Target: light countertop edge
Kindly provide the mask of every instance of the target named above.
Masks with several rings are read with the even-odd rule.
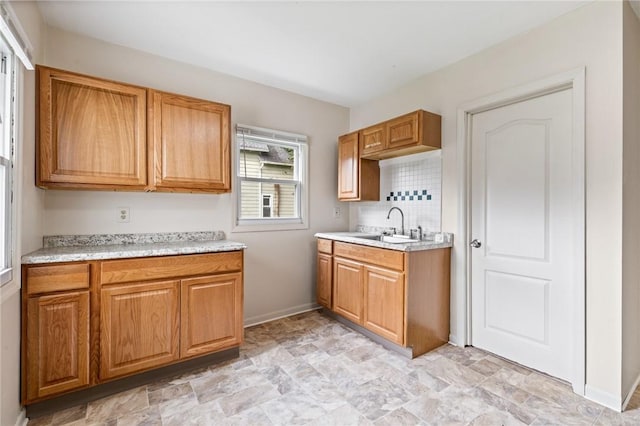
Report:
[[[199,254],[243,250],[248,247],[243,243],[226,240],[209,240],[207,241],[186,241],[159,243],[135,244],[93,245],[58,247],[40,249],[22,256],[20,260],[22,264],[58,263],[64,262],[117,259],[192,254]]]
[[[408,252],[445,248],[451,248],[453,243],[449,242],[436,243],[436,242],[427,240],[419,242],[405,243],[390,243],[362,238],[358,238],[358,236],[365,236],[370,234],[359,232],[328,232],[326,233],[316,233],[314,237],[368,246]]]

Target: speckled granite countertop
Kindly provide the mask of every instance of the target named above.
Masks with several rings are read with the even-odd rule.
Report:
[[[246,244],[227,240],[223,231],[209,232],[163,233],[149,234],[115,234],[56,236],[45,236],[43,240],[43,248],[22,256],[21,260],[23,264],[49,263],[143,257],[207,253],[241,250],[247,249]]]
[[[444,242],[436,242],[431,239],[424,240],[419,242],[399,243],[390,243],[363,238],[357,238],[373,234],[361,232],[330,232],[328,233],[316,233],[315,237],[369,246],[407,252],[414,251],[428,250],[433,249],[448,248],[452,247],[452,234],[444,233]],[[429,238],[434,237],[431,234]]]

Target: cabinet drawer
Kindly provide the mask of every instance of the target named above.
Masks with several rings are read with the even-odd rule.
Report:
[[[62,291],[80,289],[85,289],[89,287],[90,266],[86,263],[77,264],[57,265],[30,267],[26,268],[27,294],[30,295],[41,293]]]
[[[401,271],[404,269],[404,252],[365,246],[340,242],[334,242],[334,256],[338,256],[356,260],[366,263]]]
[[[101,263],[101,284],[107,284],[181,277],[182,276],[193,276],[238,271],[242,270],[243,256],[242,251],[216,253],[199,255],[186,255],[107,261]]]
[[[319,239],[317,241],[317,248],[318,252],[329,254],[332,254],[332,246],[333,240]]]

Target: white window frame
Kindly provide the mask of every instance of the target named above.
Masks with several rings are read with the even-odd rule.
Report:
[[[17,237],[21,219],[18,214],[18,207],[22,180],[18,169],[21,146],[23,122],[22,100],[24,96],[23,79],[24,70],[34,71],[35,67],[31,61],[31,54],[33,47],[28,38],[10,3],[0,0],[0,33],[8,44],[13,54],[12,73],[12,89],[13,101],[11,107],[12,112],[11,147],[9,154],[9,160],[10,164],[8,188],[4,215],[7,228],[5,239],[5,253],[8,258],[7,268],[0,272],[0,304],[20,289],[19,273],[14,275],[15,265],[19,265],[20,244]]]
[[[233,223],[232,232],[253,232],[287,230],[308,229],[309,203],[308,176],[309,178],[308,144],[307,137],[303,135],[260,127],[237,124],[235,133],[235,147],[233,151],[235,156],[234,183],[235,201],[233,211]],[[298,148],[298,164],[293,173],[298,175],[298,181],[272,179],[252,178],[239,177],[240,165],[240,149],[243,141],[237,135],[243,131],[254,139],[261,139],[268,143]],[[241,184],[242,180],[289,185],[294,182],[298,182],[296,199],[297,217],[291,218],[256,218],[246,219],[240,218],[241,208]],[[260,203],[261,212],[262,207]]]
[[[2,264],[0,264],[0,287],[4,287],[13,280],[14,244],[13,232],[15,220],[14,202],[13,198],[14,186],[15,139],[16,135],[15,127],[16,121],[16,68],[15,63],[17,58],[9,42],[3,34],[2,37],[8,48],[11,56],[5,71],[7,77],[3,76],[0,70],[0,78],[8,78],[9,82],[5,96],[10,96],[11,98],[0,99],[0,102],[6,103],[4,107],[7,113],[3,119],[8,122],[5,128],[3,137],[7,145],[4,152],[0,152],[0,165],[4,166],[5,173],[4,180],[6,186],[4,189],[4,199],[0,204],[3,208],[1,213],[4,217],[0,224],[3,226],[4,243]],[[0,52],[0,60],[2,60],[1,54],[5,52]]]

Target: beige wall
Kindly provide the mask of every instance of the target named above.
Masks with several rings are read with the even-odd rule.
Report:
[[[640,221],[640,51],[640,21],[626,2],[624,6],[623,29],[623,163],[623,254],[622,299],[623,306],[622,317],[622,396],[628,395],[640,374],[640,291]]]
[[[245,319],[249,324],[314,306],[315,232],[348,228],[348,218],[332,219],[332,209],[336,202],[337,175],[336,138],[348,129],[348,109],[218,73],[50,28],[46,43],[44,64],[55,67],[230,104],[232,125],[239,123],[303,134],[309,136],[310,178],[310,228],[306,230],[278,232],[232,233],[232,205],[235,201],[235,193],[222,195],[94,192],[88,191],[45,191],[44,235],[71,234],[225,230],[229,239],[244,242],[249,246],[245,256]],[[131,212],[131,223],[116,223],[116,208],[127,205]]]
[[[22,117],[18,121],[21,125],[16,146],[16,189],[14,193],[17,206],[16,240],[17,268],[14,277],[16,284],[9,293],[3,291],[0,309],[0,425],[14,425],[21,414],[20,392],[20,326],[19,259],[20,255],[41,247],[43,231],[42,220],[44,201],[44,194],[34,186],[34,138],[35,118],[33,113],[35,106],[35,85],[33,72],[23,72],[17,90],[22,92],[22,104],[18,113]],[[11,6],[34,49],[33,58],[37,61],[42,53],[43,23],[39,11],[33,2],[12,2]]]
[[[457,108],[463,104],[485,96],[579,67],[586,67],[586,130],[587,316],[587,387],[601,399],[620,399],[621,379],[622,174],[622,5],[617,2],[594,2],[549,23],[417,80],[394,92],[352,109],[350,127],[356,129],[419,108],[442,114],[442,122],[442,230],[458,234],[458,182],[456,134]],[[452,291],[452,334],[459,340],[462,329],[462,312],[455,306],[464,300],[463,285],[456,281]],[[453,268],[466,242],[455,240]],[[350,226],[354,227],[359,219],[352,214]]]

